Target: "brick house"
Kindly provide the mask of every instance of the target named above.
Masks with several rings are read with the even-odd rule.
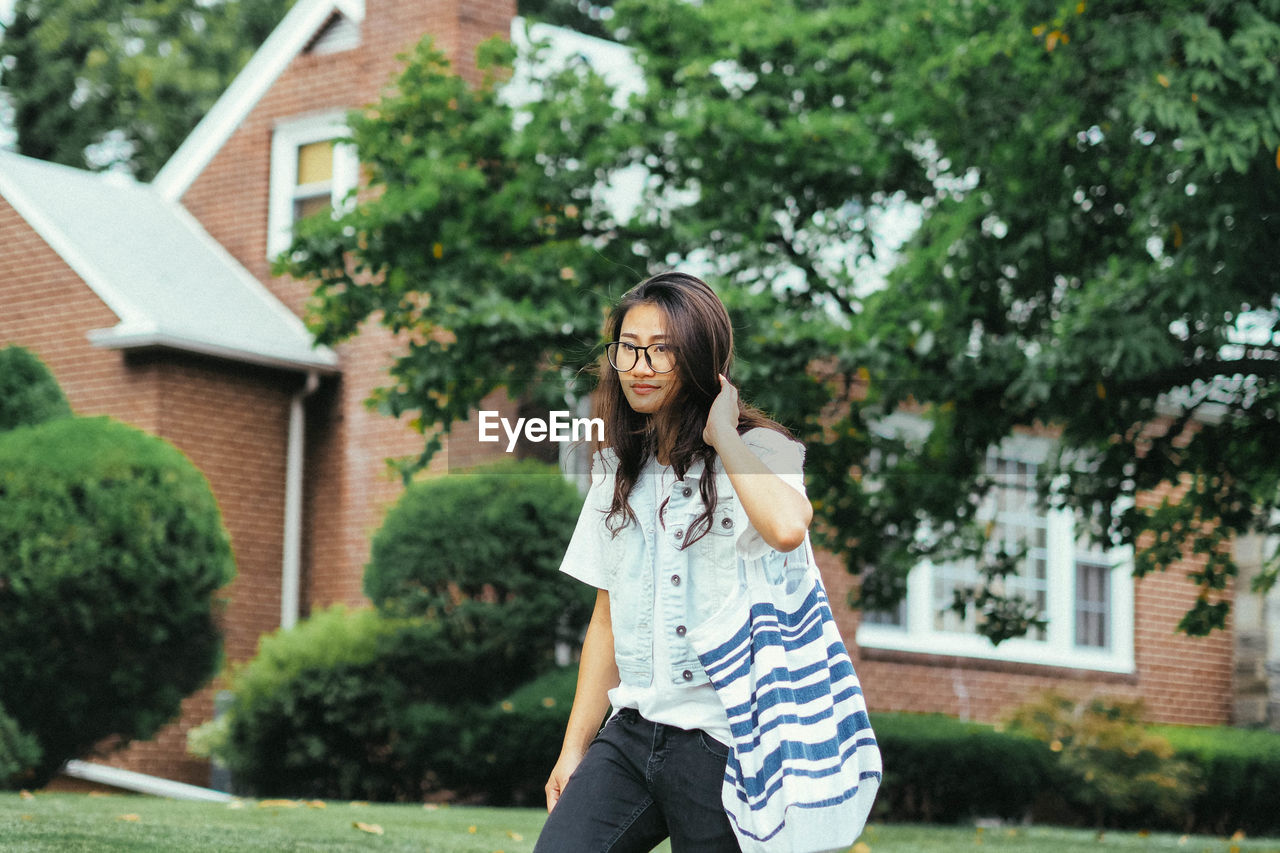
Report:
[[[232,536],[239,574],[227,592],[226,649],[231,662],[252,657],[258,636],[328,603],[362,604],[361,580],[371,535],[401,488],[383,460],[418,452],[422,438],[405,424],[371,412],[362,403],[384,379],[396,342],[376,327],[331,350],[314,347],[298,318],[309,291],[307,284],[271,276],[269,258],[286,246],[294,218],[338,202],[360,179],[356,152],[337,144],[347,110],[373,102],[399,66],[398,56],[429,32],[466,77],[478,42],[512,30],[514,0],[300,0],[150,186],[0,154],[0,341],[28,346],[51,367],[79,414],[109,414],[173,441],[207,474]],[[1025,486],[1044,447],[1023,437],[994,452],[990,463],[1007,484],[991,511],[996,522],[1037,544],[1025,590],[1042,599],[1052,619],[1043,635],[992,647],[937,607],[968,571],[964,566],[925,566],[913,574],[907,600],[898,612],[863,618],[844,607],[837,614],[874,709],[933,710],[984,720],[994,718],[1044,686],[1146,698],[1155,719],[1173,722],[1259,722],[1280,719],[1273,683],[1280,638],[1266,632],[1277,604],[1238,607],[1251,623],[1210,639],[1188,640],[1172,630],[1194,593],[1178,569],[1134,583],[1127,554],[1090,552],[1077,546],[1069,518],[1038,516],[1027,507]],[[212,687],[188,699],[182,717],[153,740],[111,755],[112,764],[198,784],[208,783],[208,767],[185,755],[185,732],[212,715]],[[475,427],[457,426],[433,467],[470,464],[495,453],[477,444]],[[833,559],[823,559],[832,600],[838,603],[853,581]],[[1237,664],[1248,677],[1245,711],[1233,712],[1233,672]],[[512,405],[496,398],[489,409]]]

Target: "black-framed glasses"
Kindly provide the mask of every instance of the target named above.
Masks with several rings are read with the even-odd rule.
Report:
[[[642,351],[649,367],[656,373],[663,374],[671,372],[675,367],[674,346],[664,343],[657,343],[641,347],[625,342],[613,342],[606,345],[606,354],[610,364],[619,372],[625,372],[633,369],[639,361]]]

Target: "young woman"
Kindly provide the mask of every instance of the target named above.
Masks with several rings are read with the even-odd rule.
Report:
[[[546,785],[548,816],[535,853],[620,853],[649,850],[669,835],[674,853],[710,853],[740,850],[722,800],[731,732],[726,708],[690,644],[690,634],[729,602],[745,576],[741,566],[766,554],[802,553],[813,512],[803,486],[803,448],[782,427],[742,401],[728,379],[733,357],[733,330],[723,304],[705,283],[687,274],[667,273],[650,278],[626,293],[606,322],[606,356],[596,407],[607,426],[603,448],[593,459],[591,488],[561,570],[599,589],[582,650],[575,699],[559,758]],[[600,724],[610,706],[616,710],[602,730]]]

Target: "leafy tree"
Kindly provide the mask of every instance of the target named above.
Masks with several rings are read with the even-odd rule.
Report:
[[[108,735],[124,741],[149,737],[179,712],[181,700],[210,679],[221,664],[221,635],[214,593],[232,579],[234,566],[229,540],[206,480],[183,455],[166,442],[109,419],[64,418],[0,434],[0,689],[5,709],[17,730],[38,742],[38,761],[25,773],[0,782],[43,785],[67,759],[83,756]],[[16,730],[5,722],[10,741]]]
[[[588,0],[521,0],[517,4],[517,12],[522,16],[554,25],[569,28],[596,37],[609,38],[610,34],[605,23],[612,17],[612,0],[601,0],[595,3]]]
[[[226,0],[214,3],[186,0],[147,2],[133,0],[15,0],[12,20],[0,40],[0,87],[12,107],[19,152],[29,156],[80,167],[124,166],[143,179],[149,179],[166,161],[292,4],[292,0]]]
[[[841,426],[860,435],[908,398],[931,405],[932,436],[919,446],[881,447],[879,479],[917,486],[873,491],[826,483],[827,518],[859,547],[846,549],[855,567],[877,562],[872,540],[893,553],[876,565],[882,581],[864,586],[876,595],[896,591],[919,551],[924,526],[971,513],[988,482],[981,465],[985,449],[1019,425],[1050,424],[1060,430],[1055,457],[1043,469],[1041,490],[1052,504],[1076,509],[1100,542],[1136,546],[1135,575],[1166,567],[1190,551],[1204,561],[1190,576],[1200,593],[1179,628],[1195,636],[1225,625],[1227,583],[1236,572],[1227,544],[1248,531],[1275,533],[1280,480],[1272,449],[1278,445],[1277,398],[1280,215],[1280,2],[1253,2],[1089,4],[1037,3],[898,8],[884,21],[885,48],[896,56],[896,121],[910,126],[921,161],[936,175],[921,225],[885,289],[867,300],[856,324],[860,339],[848,363],[864,366],[871,386]],[[987,633],[1017,635],[1033,615],[1023,606],[997,595],[987,597]],[[876,442],[868,437],[830,461],[842,464],[868,458]],[[1274,585],[1278,565],[1274,554],[1256,586]],[[921,474],[927,475],[929,516],[919,513]],[[1006,569],[997,560],[986,567],[992,580]],[[1154,507],[1138,498],[1151,491],[1159,497]]]
[[[378,311],[384,325],[405,337],[405,352],[392,368],[396,384],[378,391],[375,402],[393,416],[413,410],[417,427],[429,432],[424,452],[407,470],[424,463],[442,444],[436,429],[464,419],[485,394],[500,387],[549,403],[562,400],[566,384],[585,390],[585,378],[576,375],[597,341],[606,293],[597,283],[612,282],[615,296],[645,266],[597,189],[620,157],[608,141],[613,113],[608,85],[583,65],[542,81],[543,99],[516,124],[517,108],[499,97],[499,82],[511,72],[512,48],[498,41],[487,42],[478,60],[486,77],[475,89],[451,72],[443,55],[426,40],[417,49],[394,89],[371,110],[350,116],[353,137],[377,194],[336,222],[322,218],[302,222],[298,243],[279,260],[278,271],[321,281],[312,308],[317,338],[331,343],[355,333],[366,316]]]
[[[10,345],[0,350],[0,432],[26,425],[30,425],[72,415],[68,400],[52,374],[39,358],[26,348]]]
[[[585,391],[577,370],[591,360],[601,305],[648,270],[690,261],[706,269],[739,323],[742,363],[734,381],[810,439],[810,489],[826,544],[862,576],[862,604],[887,607],[904,593],[906,573],[923,558],[980,557],[989,582],[956,602],[982,609],[981,630],[995,641],[1024,633],[1039,617],[1028,602],[1000,593],[999,578],[1017,565],[1017,554],[989,554],[976,509],[992,484],[982,467],[988,449],[1018,426],[1049,423],[1058,431],[1057,458],[1043,469],[1046,500],[1083,511],[1100,541],[1138,546],[1137,573],[1165,567],[1189,549],[1206,560],[1193,579],[1202,592],[1181,628],[1197,635],[1224,624],[1223,588],[1236,569],[1222,545],[1244,530],[1270,531],[1277,500],[1274,372],[1280,87],[1275,86],[1280,1],[1132,3],[1117,8],[1074,2],[831,4],[815,2],[623,0],[610,26],[634,48],[646,89],[626,103],[582,67],[546,78],[542,99],[517,111],[497,96],[493,80],[470,92],[426,49],[410,65],[397,93],[355,121],[354,134],[378,191],[339,222],[319,222],[302,235],[279,269],[319,281],[314,324],[327,343],[347,336],[376,311],[408,344],[377,402],[392,413],[415,412],[424,426],[449,426],[493,388]],[[614,216],[597,188],[628,167],[646,169],[645,194],[633,215]],[[905,404],[930,428],[921,438],[886,428]],[[1134,498],[1165,486],[1168,499],[1153,508]],[[919,226],[894,235],[893,221],[915,216]],[[434,432],[418,465],[440,446]],[[1275,562],[1259,583],[1275,582]]]

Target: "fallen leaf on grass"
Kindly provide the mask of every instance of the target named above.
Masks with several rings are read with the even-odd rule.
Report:
[[[353,827],[363,832],[380,836],[385,834],[385,830],[379,825],[360,822],[357,821],[352,824]]]
[[[864,842],[858,842],[851,848],[850,853],[870,853],[871,849],[869,845]]]
[[[513,840],[518,842],[523,840],[523,835],[519,833],[512,831],[508,830],[506,834]]]
[[[258,803],[258,808],[296,808],[299,804],[297,801],[285,799],[275,799],[271,800],[263,800]]]
[[[327,804],[323,801],[319,800],[313,800],[306,803],[307,807],[313,809],[323,809],[327,808]]]
[[[35,798],[34,794],[27,790],[21,790],[19,794],[21,800],[31,800]]]
[[[142,819],[138,814],[131,813],[127,814],[119,815],[118,820],[130,822],[138,822]]]
[[[476,825],[472,825],[468,827],[468,832],[471,834],[475,834],[479,831]]]

